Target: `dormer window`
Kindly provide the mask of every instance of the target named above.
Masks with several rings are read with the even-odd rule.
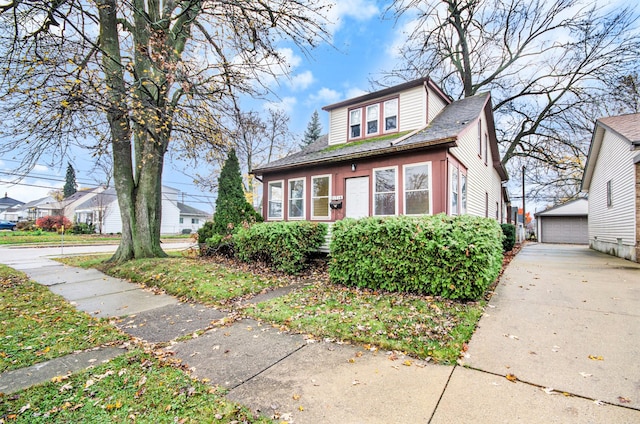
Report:
[[[385,125],[384,132],[392,132],[398,129],[397,125],[398,111],[398,99],[396,98],[384,102],[384,123]]]
[[[367,112],[366,111],[367,121],[367,135],[372,135],[378,133],[379,111],[379,104],[374,104],[376,105],[371,105],[366,108]]]
[[[399,102],[398,98],[394,98],[351,109],[348,113],[349,121],[349,140],[360,139],[358,138],[378,136],[383,133],[392,133],[398,131],[398,118]]]
[[[352,138],[357,138],[361,137],[361,109],[355,109],[350,111],[350,117],[349,121],[350,129],[350,134],[349,138],[354,139]]]

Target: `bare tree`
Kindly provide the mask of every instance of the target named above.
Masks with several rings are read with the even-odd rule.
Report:
[[[69,146],[84,144],[87,139],[109,144],[113,155],[114,179],[123,227],[120,246],[111,260],[120,261],[135,257],[165,256],[160,246],[161,179],[165,155],[175,137],[187,145],[195,145],[200,137],[197,126],[202,115],[213,119],[207,124],[215,127],[227,101],[240,93],[252,93],[257,90],[255,81],[266,72],[273,74],[286,71],[276,41],[287,38],[305,49],[325,37],[323,14],[326,6],[305,0],[284,1],[114,0],[77,1],[73,0],[25,1],[3,1],[0,8],[0,101],[5,125],[0,129],[1,151],[21,155],[27,169],[44,153],[64,157]]]
[[[582,0],[426,0],[422,1],[396,0],[390,10],[398,16],[414,16],[412,29],[407,35],[407,43],[401,48],[402,64],[385,76],[388,80],[413,78],[428,75],[441,84],[444,90],[455,98],[471,96],[483,91],[491,91],[497,131],[503,155],[502,161],[509,164],[511,170],[518,169],[523,162],[528,164],[527,169],[538,169],[532,176],[537,183],[560,188],[561,196],[575,196],[578,190],[594,120],[613,111],[620,112],[619,90],[613,88],[629,77],[635,75],[640,63],[640,35],[637,12],[630,6],[609,11]]]

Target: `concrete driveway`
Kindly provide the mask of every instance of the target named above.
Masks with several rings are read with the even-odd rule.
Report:
[[[507,269],[470,343],[464,363],[470,368],[504,376],[510,374],[519,380],[546,390],[541,393],[560,397],[570,395],[592,401],[597,405],[602,403],[640,410],[640,298],[640,265],[635,263],[599,253],[582,246],[569,245],[527,244]],[[491,398],[496,387],[487,384],[482,395]],[[534,407],[528,400],[524,406]]]

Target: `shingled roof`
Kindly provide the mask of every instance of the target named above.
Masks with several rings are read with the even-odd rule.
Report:
[[[275,171],[304,166],[351,160],[359,158],[379,156],[408,150],[440,146],[454,147],[461,132],[477,119],[485,108],[489,108],[488,113],[491,114],[490,93],[483,93],[453,102],[445,107],[427,126],[410,132],[378,137],[371,139],[334,145],[328,145],[328,137],[324,135],[301,151],[252,170],[254,174],[261,175],[266,172]],[[498,160],[494,165],[500,174],[506,179],[506,173],[499,163],[499,155],[496,147],[492,154]]]

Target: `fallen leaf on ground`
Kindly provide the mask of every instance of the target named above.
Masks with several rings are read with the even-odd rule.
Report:
[[[593,375],[585,372],[580,372],[580,375],[585,378],[590,377]]]
[[[292,396],[293,400],[299,400],[301,397],[301,395],[297,394],[295,394]]]
[[[506,377],[506,379],[512,382],[514,382],[518,379],[517,378],[514,374],[507,374]]]
[[[618,399],[619,402],[622,403],[629,403],[632,401],[628,398],[626,398],[622,396],[619,396]]]
[[[597,355],[599,356],[593,355],[589,355],[588,358],[592,360],[604,361],[604,360],[603,356]]]
[[[547,394],[551,395],[555,394],[555,393],[554,389],[550,387],[547,387],[542,389],[542,391],[543,391]]]

